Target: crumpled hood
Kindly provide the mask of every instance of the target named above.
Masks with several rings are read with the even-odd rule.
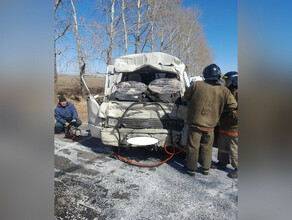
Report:
[[[145,53],[135,54],[123,56],[115,60],[115,72],[133,72],[138,70],[146,66],[150,66],[156,69],[161,71],[177,73],[177,74],[182,75],[185,69],[185,64],[181,62],[178,58],[161,52],[156,52],[152,53]]]

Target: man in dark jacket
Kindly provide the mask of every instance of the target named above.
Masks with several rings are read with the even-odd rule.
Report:
[[[218,130],[219,134],[217,146],[218,146],[218,162],[211,167],[219,169],[225,170],[231,158],[231,165],[233,166],[234,170],[229,173],[227,177],[234,178],[238,178],[238,125],[237,108],[231,112],[233,113],[223,113],[220,118]],[[230,71],[224,75],[225,85],[231,92],[238,102],[238,73],[234,71]]]
[[[191,85],[185,92],[184,96],[188,104],[187,119],[188,125],[189,123],[186,157],[186,165],[185,167],[189,175],[195,175],[198,161],[199,161],[202,167],[202,173],[207,176],[211,165],[212,155],[212,146],[214,138],[214,128],[218,122],[220,117],[223,112],[230,112],[237,107],[236,101],[230,91],[222,84],[221,77],[221,69],[215,64],[211,64],[204,69],[203,73],[205,80],[203,81],[199,81]]]
[[[72,103],[68,102],[67,102],[66,98],[61,96],[60,98],[59,96],[59,102],[56,107],[54,111],[54,115],[57,122],[55,124],[55,134],[58,134],[65,130],[63,129],[68,126],[69,126],[70,123],[72,123],[77,127],[81,125],[82,123],[82,121],[78,119],[78,116],[77,111],[75,107]]]

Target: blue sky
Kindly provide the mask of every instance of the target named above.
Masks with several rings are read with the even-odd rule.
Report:
[[[202,24],[207,38],[208,44],[213,50],[215,57],[214,63],[220,67],[223,74],[229,71],[237,71],[238,60],[237,49],[237,0],[183,0],[183,6],[188,7],[193,7],[197,6],[202,12],[200,23]],[[91,0],[84,0],[75,7],[79,8],[78,12],[78,16],[84,16],[90,19],[94,17],[94,6],[97,6],[96,2]],[[61,68],[59,72],[69,72],[73,73],[75,68],[77,70],[77,67],[70,66],[65,68]],[[103,70],[98,70],[96,71],[104,72],[106,68],[104,64],[102,65],[99,64],[97,67]],[[74,74],[79,74],[78,72]]]
[[[220,67],[223,74],[229,71],[236,71],[238,70],[237,39],[237,0],[184,0],[182,4],[186,7],[197,6],[202,12],[202,16],[200,22],[203,26],[208,41],[208,45],[212,48],[216,58],[215,57],[214,63]]]

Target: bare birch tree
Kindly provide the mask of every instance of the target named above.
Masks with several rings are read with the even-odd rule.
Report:
[[[122,8],[122,20],[123,24],[124,40],[124,54],[127,55],[128,49],[128,29],[127,24],[126,13],[126,9],[128,6],[128,0],[122,0],[121,6]]]
[[[78,56],[78,60],[80,76],[80,92],[82,96],[83,94],[83,87],[81,79],[82,74],[84,74],[84,69],[82,69],[82,64],[83,66],[82,60],[83,58],[81,49],[80,44],[79,33],[78,26],[77,15],[74,2],[72,1],[74,0],[70,0],[71,5],[72,7],[72,11],[71,15],[73,16],[73,30],[75,37],[76,45]]]
[[[56,13],[59,6],[61,2],[61,0],[56,0],[54,7],[54,11],[55,27],[55,35],[57,35],[54,39],[54,81],[55,87],[57,84],[58,77],[57,70],[57,56],[56,41],[60,38],[65,35],[66,32],[70,26],[70,24],[71,23],[67,22],[64,27],[64,20],[61,20],[58,18]]]
[[[159,32],[155,31],[157,26],[158,26],[158,16],[161,10],[160,11],[161,5],[161,1],[149,0],[148,1],[149,8],[148,13],[148,20],[150,27],[150,44],[151,52],[154,52],[155,47],[156,43],[155,42],[157,33]]]
[[[70,30],[73,32],[74,36],[75,39],[74,39],[76,47],[78,64],[78,67],[80,75],[80,94],[83,95],[83,86],[81,80],[81,76],[83,73],[82,69],[83,61],[82,63],[83,56],[80,45],[79,26],[78,20],[76,7],[74,1],[72,0],[68,0],[70,1],[64,1],[61,8],[63,11],[67,12],[67,13],[71,20],[71,26]]]
[[[107,36],[108,46],[106,50],[106,64],[108,65],[112,64],[112,57],[114,46],[115,39],[117,31],[117,29],[122,18],[124,14],[123,13],[126,7],[122,8],[119,7],[119,10],[117,10],[119,5],[123,5],[117,0],[109,0],[111,1],[105,0],[98,0],[98,2],[101,7],[98,7],[98,9],[102,9],[101,14],[104,15],[99,24],[97,24],[100,29],[102,29],[101,33],[102,32]],[[124,5],[125,7],[125,3],[123,0]]]
[[[87,61],[89,57],[91,57],[94,50],[101,42],[98,37],[98,35],[93,31],[94,25],[86,23],[86,17],[78,17],[78,12],[74,0],[63,0],[59,6],[63,11],[63,17],[67,17],[68,20],[70,20],[70,26],[69,30],[73,33],[73,38],[71,34],[69,38],[72,42],[68,41],[66,47],[70,47],[78,53],[76,57],[68,57],[68,62],[72,62],[77,56],[78,69],[80,76],[80,85],[79,83],[80,91],[79,89],[81,95],[84,95],[84,89],[82,84],[81,77],[85,72],[83,66]],[[63,56],[66,57],[65,53],[63,53]],[[73,48],[72,47],[73,44]]]
[[[77,16],[78,12],[74,3],[75,0],[62,0],[68,4],[64,10],[68,12],[71,18],[71,26],[66,30],[71,30],[73,34],[76,47],[79,70],[81,72],[82,62],[82,57],[84,62],[92,62],[100,56],[107,65],[112,64],[112,59],[120,54],[125,55],[129,53],[153,52],[158,51],[165,52],[175,56],[182,60],[188,68],[190,74],[197,75],[201,73],[203,67],[212,62],[214,56],[211,49],[208,45],[202,26],[199,21],[201,12],[197,9],[187,9],[183,7],[180,0],[97,0],[98,5],[95,20],[95,24],[89,24],[86,19]],[[55,8],[59,8],[58,4],[59,0],[57,0]]]
[[[131,24],[133,27],[130,33],[131,37],[135,40],[130,42],[133,43],[135,47],[135,49],[134,53],[144,52],[143,51],[145,46],[149,37],[148,38],[149,32],[148,13],[149,5],[147,0],[133,0],[131,4],[127,4],[129,5],[129,10],[131,11],[132,15]],[[141,44],[142,46],[140,50],[140,48]]]
[[[155,50],[166,52],[171,45],[170,40],[168,40],[170,34],[172,34],[172,37],[175,38],[175,34],[174,33],[170,33],[170,27],[173,23],[171,19],[175,17],[175,11],[174,9],[180,5],[181,0],[162,0],[158,1],[152,0],[148,0],[149,9],[148,10],[148,22],[150,26],[150,43],[149,47],[151,48],[151,52],[155,51]]]
[[[154,52],[155,40],[155,30],[154,32],[156,21],[157,5],[157,1],[149,0],[149,4],[150,6],[148,16],[149,17],[150,29],[151,48],[151,52]]]
[[[142,8],[141,0],[136,0],[137,14],[136,13],[137,20],[136,27],[135,48],[135,53],[138,53],[139,52],[140,38],[141,20],[141,6]]]
[[[188,69],[188,74],[200,75],[203,67],[207,65],[212,62],[213,57],[210,48],[208,48],[206,38],[199,20],[201,13],[196,7],[194,10],[180,7],[177,7],[174,11],[173,17],[168,28],[168,32],[167,36],[169,36],[168,41],[168,47],[163,48],[176,56],[183,61],[186,65]]]

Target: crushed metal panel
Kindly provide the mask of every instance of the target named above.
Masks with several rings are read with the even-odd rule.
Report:
[[[173,142],[182,145],[186,145],[187,135],[186,113],[187,109],[186,103],[182,99],[185,89],[189,84],[187,75],[185,71],[185,66],[178,58],[161,52],[149,53],[128,55],[116,59],[114,68],[110,75],[111,80],[107,76],[107,90],[103,100],[103,103],[99,106],[94,98],[90,96],[88,100],[88,111],[89,125],[92,136],[99,138],[106,145],[119,146],[119,133],[120,135],[120,144],[127,145],[128,138],[141,137],[150,137],[158,139],[157,146],[162,147],[168,143]]]
[[[97,126],[90,124],[88,125],[90,132],[90,133],[92,137],[101,138],[101,132],[102,128],[101,126]]]
[[[126,145],[127,145],[127,139],[135,137],[152,137],[158,139],[158,143],[157,145],[163,148],[165,144],[170,142],[169,131],[168,131],[164,129],[137,129],[133,134],[133,129],[121,128],[120,131],[121,144]],[[114,128],[103,128],[101,132],[101,139],[103,144],[108,145],[114,146],[118,146],[118,134]]]
[[[168,54],[167,54],[160,52],[155,52],[153,53],[145,53],[135,54],[123,56],[115,60],[115,64],[114,64],[116,73],[117,72],[133,72],[145,66],[150,66],[158,70],[170,72],[176,72],[182,74],[184,74],[183,73],[185,69],[185,64],[183,63],[177,58]]]

